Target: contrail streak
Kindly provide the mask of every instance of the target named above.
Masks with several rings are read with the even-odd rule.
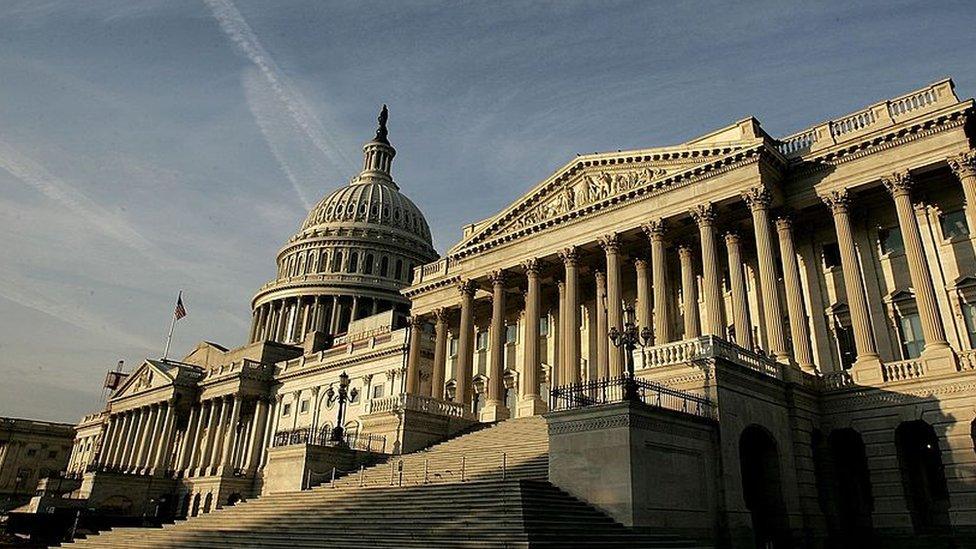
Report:
[[[300,94],[284,75],[258,39],[254,32],[231,0],[204,0],[223,31],[241,53],[251,61],[258,69],[271,90],[273,97],[279,102],[302,136],[309,141],[316,151],[324,157],[335,171],[347,173],[353,171],[354,166],[335,144]],[[283,169],[292,181],[293,185],[297,185],[294,170],[289,176],[287,164],[283,164]],[[267,124],[261,129],[268,140]],[[272,144],[269,139],[269,146],[281,148],[281,144]],[[281,164],[280,150],[275,154]],[[303,193],[298,192],[302,199],[308,205]]]

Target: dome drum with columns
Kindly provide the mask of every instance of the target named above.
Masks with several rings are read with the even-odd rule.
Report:
[[[314,331],[336,334],[344,332],[351,321],[390,310],[406,315],[409,311],[409,300],[400,294],[400,289],[408,285],[413,268],[436,259],[429,227],[419,208],[401,192],[389,173],[396,152],[387,139],[387,110],[385,104],[380,115],[376,137],[364,145],[364,162],[362,171],[345,186],[327,195],[308,214],[300,229],[278,253],[276,278],[259,289],[252,302],[252,325],[250,341],[266,340],[287,343],[301,343],[307,333]]]

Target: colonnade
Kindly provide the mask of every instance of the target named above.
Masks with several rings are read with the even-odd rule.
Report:
[[[168,448],[174,435],[176,418],[173,401],[164,401],[115,413],[109,417],[100,453],[96,462],[97,466],[134,474],[156,474],[164,472],[167,467]]]
[[[302,342],[307,332],[320,331],[332,334],[340,333],[346,330],[350,321],[387,310],[392,306],[391,302],[377,298],[362,296],[317,295],[282,298],[270,301],[255,308],[252,312],[252,320],[249,338],[250,342],[266,340],[285,342]]]
[[[268,444],[269,404],[267,399],[259,398],[251,402],[239,394],[212,398],[191,406],[182,431],[176,431],[177,415],[173,401],[161,402],[115,413],[109,417],[101,452],[96,461],[96,467],[131,474],[158,475],[176,473],[181,476],[201,476],[218,475],[237,470],[252,472],[257,468]],[[254,407],[241,419],[250,404]]]
[[[699,204],[669,219],[652,219],[641,227],[646,238],[636,248],[650,248],[635,254],[637,320],[641,326],[653,326],[654,346],[675,341],[668,302],[675,293],[667,276],[668,253],[676,248],[681,275],[679,282],[683,316],[683,340],[705,335],[725,338],[748,350],[760,347],[772,358],[814,373],[815,367],[806,299],[793,234],[793,222],[789,214],[772,215],[770,190],[760,183],[741,192],[741,201],[749,210],[757,262],[761,319],[750,319],[742,247],[745,236],[733,228],[722,233],[726,249],[731,307],[726,306],[720,276],[716,206],[710,203]],[[523,359],[519,406],[535,410],[541,409],[539,343],[541,271],[547,265],[561,271],[548,280],[559,289],[559,351],[553,385],[575,383],[582,379],[580,349],[580,265],[585,260],[596,267],[591,269],[599,313],[589,329],[596,329],[596,377],[617,376],[623,373],[622,351],[606,342],[609,327],[622,327],[621,233],[612,232],[597,241],[604,257],[581,251],[595,248],[589,241],[565,248],[552,257],[528,259],[513,267],[458,282],[458,306],[451,308],[459,313],[455,401],[470,407],[472,400],[472,378],[475,292],[479,285],[490,292],[492,303],[487,408],[497,407],[503,391],[503,359],[506,295],[511,291],[525,292]],[[911,193],[913,179],[907,171],[882,178],[896,209],[925,340],[923,355],[942,351],[951,354],[938,309],[932,275],[926,261]],[[854,243],[850,219],[851,191],[843,189],[825,192],[820,196],[831,212],[837,238],[857,355],[855,365],[881,369],[873,334],[858,254]],[[449,310],[440,309],[419,315],[415,322],[434,321],[436,337],[431,396],[442,399],[445,374]],[[970,152],[948,161],[963,184],[970,227],[976,227],[976,153]],[[690,216],[697,229],[697,241],[677,240],[668,248],[669,228],[681,216]],[[408,392],[418,392],[419,351],[412,340],[408,364]],[[761,325],[761,343],[753,341],[752,325]],[[700,250],[701,274],[695,272],[695,250]],[[699,275],[704,318],[699,320]],[[777,255],[781,260],[782,284],[778,272]],[[786,304],[784,315],[780,291]]]

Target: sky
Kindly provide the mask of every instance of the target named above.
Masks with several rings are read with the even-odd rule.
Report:
[[[772,135],[783,136],[951,75],[961,98],[976,96],[976,3],[960,2],[527,2],[364,2],[207,0],[109,1],[1,0],[0,5],[0,415],[72,422],[104,405],[101,383],[119,359],[131,370],[146,356],[160,357],[180,288],[189,314],[176,327],[171,355],[180,358],[202,339],[232,347],[246,343],[252,295],[275,273],[274,254],[299,227],[309,207],[358,173],[362,144],[372,137],[380,105],[390,105],[390,139],[398,151],[393,177],[425,213],[440,253],[459,240],[462,225],[490,217],[579,153],[670,145],[754,115]]]

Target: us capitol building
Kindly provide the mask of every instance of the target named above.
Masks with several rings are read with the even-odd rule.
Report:
[[[467,546],[533,547],[550,542],[583,548],[617,541],[629,547],[948,547],[976,537],[976,249],[970,227],[976,227],[976,164],[973,99],[959,100],[949,79],[779,139],[751,117],[678,145],[577,156],[497,214],[464,227],[460,241],[438,259],[423,215],[393,182],[385,110],[375,139],[365,144],[363,172],[319,203],[277,256],[278,275],[254,296],[250,343],[234,350],[203,342],[180,361],[147,359],[112,396],[105,409],[80,422],[68,468],[76,483],[58,493],[39,485],[38,506],[60,501],[122,513],[190,517],[160,530],[117,529],[79,542],[90,547],[267,545],[285,531],[293,544],[312,546]]]

